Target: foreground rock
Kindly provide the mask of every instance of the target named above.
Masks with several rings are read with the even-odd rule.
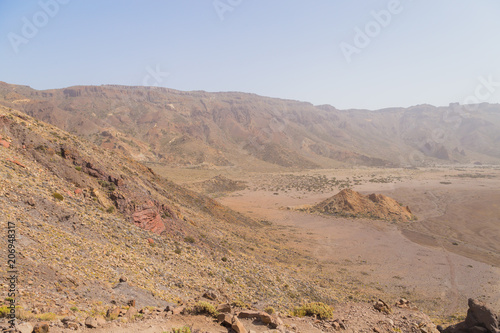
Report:
[[[85,326],[89,328],[96,328],[102,326],[106,323],[105,319],[100,316],[97,316],[93,317],[87,317],[85,321]]]
[[[17,325],[16,329],[21,333],[32,333],[34,328],[31,324],[26,322],[27,323],[22,323],[18,325]]]
[[[374,308],[379,311],[387,314],[391,313],[391,309],[384,301],[379,299],[378,301],[374,303]]]
[[[232,309],[230,305],[226,303],[222,304],[220,304],[216,309],[218,313],[227,313],[231,314],[232,313]]]
[[[45,322],[40,323],[36,324],[33,330],[33,333],[48,333],[49,331],[49,324]]]
[[[469,307],[465,321],[447,328],[442,332],[445,333],[500,333],[499,320],[498,315],[494,313],[483,303],[477,300],[469,299],[468,302]]]
[[[231,324],[231,328],[237,333],[247,333],[247,331],[243,325],[236,316],[233,316]]]
[[[227,304],[215,304],[214,306],[227,312],[218,314],[216,322],[210,314],[194,314],[190,311],[177,312],[184,306],[168,306],[164,309],[148,306],[139,309],[131,307],[125,309],[118,306],[110,307],[106,321],[99,315],[88,316],[84,321],[82,317],[69,316],[52,323],[37,323],[35,332],[68,333],[76,331],[99,333],[135,333],[139,332],[148,333],[171,332],[183,327],[190,327],[191,332],[224,332],[228,330],[232,332],[302,332],[306,333],[339,332],[351,333],[360,332],[368,332],[391,333],[396,332],[439,333],[429,317],[414,308],[407,307],[401,308],[395,305],[390,313],[375,310],[373,303],[349,303],[337,304],[331,317],[327,319],[321,319],[316,315],[310,314],[303,317],[297,316],[285,316],[278,313],[269,314],[258,309],[247,309],[238,311]],[[473,318],[486,323],[490,312],[484,311],[480,305],[473,308]],[[474,326],[474,330],[451,331],[454,332],[496,332]],[[31,333],[29,324],[24,323],[17,326],[27,328],[24,332]],[[126,313],[130,313],[132,320],[128,320]],[[4,328],[0,325],[0,331]]]

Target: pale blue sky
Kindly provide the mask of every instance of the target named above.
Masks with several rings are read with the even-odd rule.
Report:
[[[212,0],[153,1],[107,0],[0,0],[0,81],[28,85],[37,89],[58,88],[81,84],[88,85],[114,84],[133,85],[153,84],[181,90],[240,91],[269,96],[308,101],[314,104],[330,104],[339,108],[376,108],[422,104],[446,105],[451,102],[462,102],[479,90],[480,102],[500,102],[500,0],[401,0],[396,7],[397,0],[344,1],[334,0],[215,0],[232,8],[219,16]],[[356,27],[363,30],[368,26],[373,28],[369,43],[347,61],[340,47],[341,43],[355,44]],[[385,27],[375,21],[372,13],[397,7]],[[26,22],[40,26],[35,34],[26,27]],[[155,80],[150,73],[157,69],[163,73]],[[485,87],[478,77],[494,82]]]

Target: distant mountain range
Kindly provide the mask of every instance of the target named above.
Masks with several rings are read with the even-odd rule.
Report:
[[[75,134],[83,136],[104,148],[118,150],[140,161],[185,165],[234,166],[245,168],[318,168],[360,165],[364,166],[409,167],[457,163],[500,164],[500,105],[486,103],[469,106],[454,104],[444,107],[421,105],[405,108],[391,108],[373,111],[367,110],[340,110],[328,105],[317,106],[304,102],[264,97],[253,94],[235,92],[211,93],[200,91],[187,92],[155,87],[101,86],[82,86],[40,91],[24,86],[0,83],[0,104],[13,108]]]

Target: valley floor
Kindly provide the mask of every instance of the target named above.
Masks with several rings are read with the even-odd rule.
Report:
[[[254,218],[271,222],[269,237],[280,239],[280,244],[301,253],[301,259],[295,254],[281,259],[326,287],[336,290],[350,299],[363,299],[364,295],[396,298],[406,297],[433,316],[442,317],[465,312],[468,297],[480,299],[500,309],[500,198],[500,173],[499,168],[471,167],[465,168],[406,169],[376,169],[322,170],[285,174],[279,173],[246,175],[230,172],[225,175],[229,178],[248,181],[248,189],[224,195],[217,194],[219,202]],[[330,187],[332,182],[316,180],[335,177],[341,187],[343,183],[362,193],[383,193],[410,207],[419,220],[406,223],[332,217],[306,213],[295,209],[316,203],[337,193],[339,189]],[[309,182],[314,185],[304,189],[303,184]],[[184,180],[190,179],[187,171]]]

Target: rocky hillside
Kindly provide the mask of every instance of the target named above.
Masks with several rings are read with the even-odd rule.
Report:
[[[390,221],[402,221],[404,222],[417,219],[411,212],[408,206],[404,206],[393,199],[384,195],[373,193],[369,195],[363,195],[350,189],[344,189],[335,195],[323,201],[312,207],[312,211],[330,215],[346,217],[372,218]]]
[[[271,98],[242,93],[230,93],[184,92],[166,88],[110,86],[80,86],[54,90],[38,91],[25,86],[18,86],[0,83],[0,104],[18,109],[29,115],[57,126],[69,132],[83,136],[100,146],[119,151],[138,160],[184,165],[237,166],[248,169],[263,168],[301,168],[334,167],[342,165],[395,166],[416,166],[449,163],[500,163],[500,105],[483,104],[468,108],[455,104],[445,107],[422,105],[409,108],[394,108],[375,111],[361,110],[339,110],[329,106],[314,106],[309,103]]]
[[[74,329],[107,332],[134,332],[166,327],[171,331],[179,323],[192,325],[194,321],[201,328],[228,325],[238,332],[246,332],[246,327],[258,332],[275,328],[281,331],[314,332],[344,330],[348,332],[375,331],[435,332],[434,326],[426,316],[403,301],[392,307],[381,301],[357,304],[345,301],[367,301],[384,295],[381,290],[346,281],[344,275],[325,278],[316,271],[317,263],[294,249],[283,246],[284,230],[269,224],[252,220],[221,205],[209,198],[181,187],[157,175],[148,168],[123,154],[103,149],[90,142],[12,108],[0,106],[0,224],[3,229],[15,228],[16,242],[17,296],[13,299],[4,294],[0,317],[5,316],[11,301],[16,300],[18,320],[32,322],[19,325],[19,331],[28,332],[36,325],[36,332],[66,332]],[[210,316],[229,308],[225,303],[229,303],[230,316],[212,320]],[[9,252],[5,236],[0,246],[3,259]],[[271,307],[279,311],[280,315],[266,316],[261,310],[272,312]],[[246,308],[256,309],[253,313],[240,315]],[[9,289],[5,280],[1,285],[4,292]],[[336,305],[335,311],[325,304]],[[0,325],[7,326],[5,317]],[[302,316],[316,317],[303,320]]]
[[[86,141],[18,111],[0,107],[0,224],[5,231],[8,226],[15,229],[16,268],[18,277],[16,283],[17,294],[12,298],[5,296],[0,307],[0,327],[7,331],[9,326],[5,318],[10,302],[15,301],[19,332],[36,332],[66,332],[74,330],[96,330],[102,332],[161,332],[189,325],[206,329],[228,325],[238,332],[246,332],[246,327],[259,331],[275,328],[285,331],[292,326],[302,332],[371,329],[411,328],[414,323],[434,329],[428,317],[415,309],[392,312],[374,308],[369,303],[345,305],[347,299],[370,300],[369,291],[361,292],[361,286],[354,286],[354,293],[349,291],[350,281],[319,284],[310,268],[312,264],[293,249],[282,246],[279,228],[251,220],[222,206],[209,198],[192,192],[156,175],[148,168],[120,154],[104,150]],[[8,245],[4,236],[1,246],[2,257],[7,258]],[[212,321],[210,317],[229,308],[230,314]],[[281,315],[264,314],[263,309],[281,311]],[[336,304],[341,307],[335,312],[327,304]],[[302,316],[318,316],[318,319],[301,319]],[[4,281],[1,288],[6,292],[8,285]],[[245,313],[247,307],[257,310]]]
[[[184,302],[210,289],[215,291],[221,299],[229,301],[254,302],[285,308],[289,307],[301,298],[331,301],[334,294],[315,286],[313,282],[287,267],[286,259],[296,252],[279,246],[279,237],[267,237],[275,232],[273,227],[259,223],[226,208],[209,198],[178,186],[156,175],[146,167],[118,153],[109,152],[46,123],[34,119],[20,112],[0,107],[0,221],[5,231],[9,222],[15,224],[17,236],[19,305],[31,314],[53,313],[59,316],[71,312],[70,308],[91,311],[111,301],[124,304],[133,297],[139,306],[162,306],[170,302]],[[3,258],[7,258],[6,237],[1,246]],[[279,269],[271,264],[279,257],[284,258]]]

